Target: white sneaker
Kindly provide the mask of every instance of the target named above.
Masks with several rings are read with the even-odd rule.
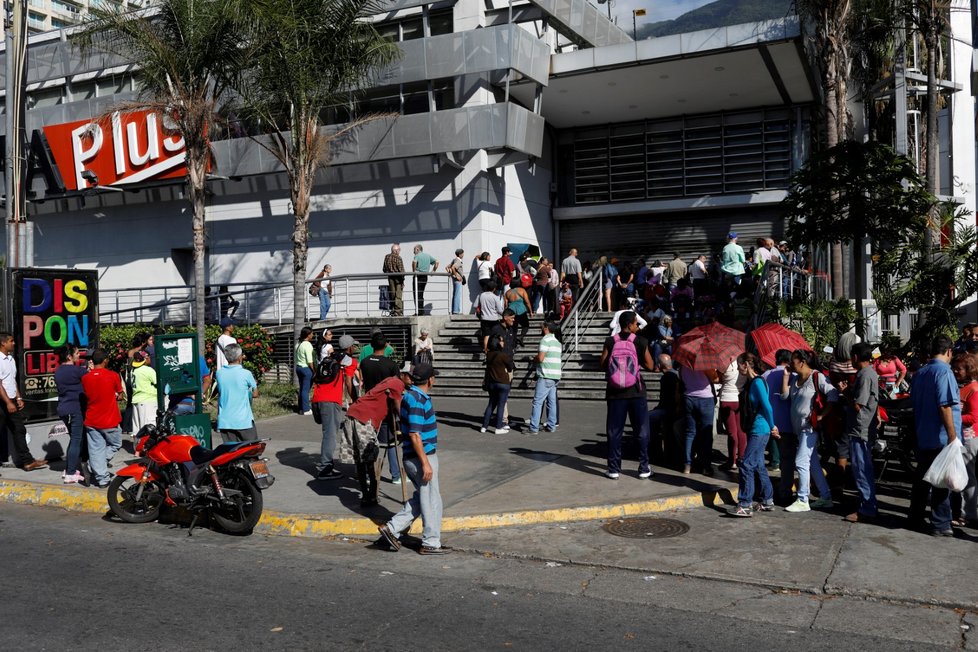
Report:
[[[650,470],[642,472],[639,473],[638,477],[644,479],[650,478],[653,474],[653,473],[650,468]]]
[[[76,472],[71,475],[63,475],[63,484],[75,484],[80,483],[84,481],[84,476],[80,472]]]
[[[808,501],[798,499],[789,506],[785,508],[785,511],[794,513],[801,512],[807,512],[811,510]]]
[[[487,431],[487,429],[485,428],[480,428],[480,433],[486,433]]]
[[[619,479],[620,474],[616,472],[614,472],[606,471],[605,476],[610,479],[615,480]]]
[[[313,414],[312,410],[309,410],[302,412],[302,415],[308,416]]]
[[[506,433],[510,432],[510,428],[499,428],[495,429],[495,434],[498,435],[506,434]]]

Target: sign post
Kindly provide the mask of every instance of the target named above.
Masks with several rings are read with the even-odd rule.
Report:
[[[196,335],[192,333],[159,335],[154,338],[156,352],[154,364],[157,375],[157,392],[158,408],[160,413],[164,412],[167,396],[194,393],[194,412],[190,414],[175,416],[175,427],[177,432],[194,436],[204,446],[210,448],[212,444],[210,415],[203,413],[203,390],[199,362],[200,357]]]
[[[5,276],[5,302],[9,317],[8,327],[15,338],[17,363],[20,385],[25,401],[25,417],[29,423],[56,419],[57,391],[53,375],[59,364],[58,349],[72,343],[81,349],[85,357],[97,345],[99,320],[98,308],[97,271],[88,270],[13,268]]]

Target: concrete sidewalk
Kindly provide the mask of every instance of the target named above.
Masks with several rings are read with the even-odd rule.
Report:
[[[735,478],[720,473],[713,479],[698,475],[685,476],[656,466],[652,481],[637,478],[637,443],[626,435],[622,478],[614,482],[605,477],[604,403],[566,401],[562,404],[561,427],[555,432],[529,436],[515,430],[505,435],[479,433],[484,402],[446,397],[435,400],[439,421],[440,484],[445,508],[444,532],[468,529],[609,518],[731,501],[736,492]],[[266,510],[257,532],[311,536],[376,534],[376,523],[384,522],[401,507],[402,488],[389,482],[389,468],[384,470],[378,506],[361,510],[359,489],[353,466],[340,466],[346,477],[335,481],[318,481],[314,479],[322,432],[310,417],[291,415],[265,420],[257,424],[261,436],[271,439],[265,452],[277,482],[264,493]],[[105,512],[104,491],[80,487],[65,487],[59,482],[63,463],[55,461],[50,469],[28,472],[4,468],[0,480],[0,500]],[[510,401],[511,419],[519,424],[530,409],[527,399]],[[114,459],[115,469],[131,458],[131,444]],[[34,433],[35,442],[44,441],[44,433]],[[409,498],[413,490],[409,482],[405,489]]]

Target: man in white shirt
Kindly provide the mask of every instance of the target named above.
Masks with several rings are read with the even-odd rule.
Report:
[[[25,404],[18,387],[16,363],[13,353],[15,349],[15,341],[12,334],[3,332],[0,336],[0,436],[3,440],[0,449],[5,462],[8,453],[6,443],[6,429],[9,428],[13,436],[14,449],[13,456],[14,465],[25,471],[32,471],[47,466],[47,461],[37,460],[32,456],[27,441],[27,434],[23,411]]]
[[[578,295],[584,284],[583,277],[583,272],[581,264],[577,257],[579,251],[575,248],[571,248],[568,255],[562,262],[559,281],[562,283],[566,281],[570,287],[572,294],[574,303],[576,304]]]
[[[216,361],[215,368],[220,369],[228,365],[227,357],[225,352],[228,345],[238,343],[232,335],[234,328],[233,320],[229,317],[223,317],[220,322],[222,333],[217,340],[215,348],[215,353]]]
[[[692,282],[695,297],[699,297],[708,294],[708,274],[706,264],[706,255],[700,254],[690,267],[689,271]]]

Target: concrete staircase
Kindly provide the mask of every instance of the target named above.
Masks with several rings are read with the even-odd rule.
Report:
[[[457,315],[445,324],[435,336],[435,365],[440,373],[433,394],[437,396],[470,397],[484,399],[488,395],[482,389],[484,370],[478,319],[469,315]],[[605,393],[605,377],[598,364],[604,341],[609,332],[608,325],[612,313],[599,313],[593,323],[579,335],[580,344],[577,351],[568,357],[566,352],[559,389],[560,399],[603,400]],[[532,398],[535,385],[536,372],[532,361],[536,355],[540,338],[541,317],[531,319],[524,346],[517,351],[515,359],[516,370],[511,398]],[[656,402],[658,394],[658,374],[642,372],[647,384],[650,402]],[[565,352],[572,335],[568,334],[564,338]]]

